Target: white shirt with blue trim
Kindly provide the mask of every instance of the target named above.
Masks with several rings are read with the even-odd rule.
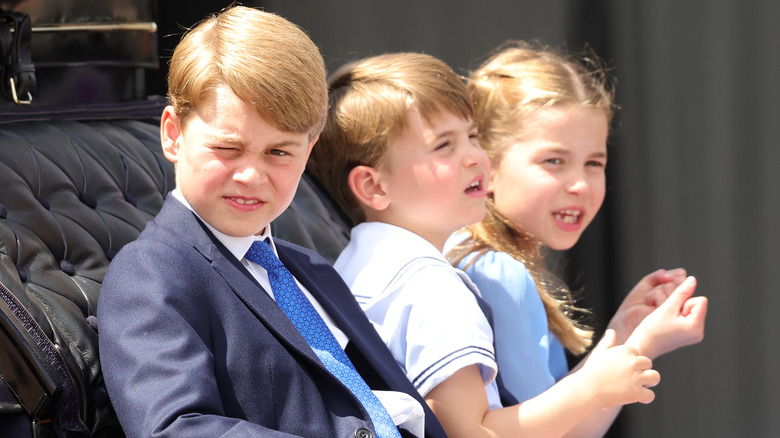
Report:
[[[433,245],[421,237],[405,229],[384,223],[368,222],[359,225],[352,229],[350,242],[339,257],[334,266],[350,287],[357,300],[391,351],[396,360],[422,396],[462,368],[476,364],[480,369],[491,409],[502,408],[495,380],[497,369],[491,328],[470,287],[474,285],[463,272],[451,266]]]

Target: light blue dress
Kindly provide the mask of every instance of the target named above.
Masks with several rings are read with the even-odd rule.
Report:
[[[521,402],[532,398],[548,389],[568,373],[568,366],[564,350],[557,338],[549,331],[546,312],[532,277],[524,265],[506,253],[491,251],[479,258],[465,271],[479,289],[484,300],[492,307],[493,315],[496,357],[504,386]],[[445,254],[466,237],[462,234],[455,234],[448,240],[444,250]],[[458,265],[462,269],[474,256],[468,256]]]

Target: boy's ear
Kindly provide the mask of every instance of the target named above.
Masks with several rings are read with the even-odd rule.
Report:
[[[312,140],[311,140],[308,146],[306,153],[306,160],[307,162],[313,149],[319,138],[319,135],[318,135]]]
[[[491,170],[489,174],[486,190],[487,195],[489,196],[493,194],[495,190],[495,185],[497,184],[498,172]]]
[[[165,156],[171,162],[176,163],[179,150],[179,138],[181,134],[181,126],[172,106],[166,106],[162,114],[161,121],[160,130],[162,149]]]
[[[359,202],[375,210],[382,211],[389,205],[389,198],[386,193],[379,178],[379,172],[369,166],[361,165],[353,168],[348,175],[348,184],[353,194]]]

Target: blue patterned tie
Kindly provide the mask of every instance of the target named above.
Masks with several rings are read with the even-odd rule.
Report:
[[[319,314],[297,285],[292,275],[271,250],[269,244],[264,241],[255,241],[247,252],[245,258],[258,264],[267,271],[272,290],[278,305],[292,322],[330,372],[338,378],[361,402],[369,414],[377,434],[380,438],[401,437],[392,419],[357,371]]]

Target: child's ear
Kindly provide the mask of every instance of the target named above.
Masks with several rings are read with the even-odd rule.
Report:
[[[172,106],[167,106],[164,110],[161,119],[160,131],[162,148],[164,156],[170,161],[176,164],[179,150],[179,138],[181,134],[181,127],[178,119]]]
[[[496,171],[497,167],[493,167],[491,164],[491,171],[490,171],[486,188],[486,192],[488,196],[492,196],[500,179],[500,174]]]
[[[375,210],[382,211],[389,205],[389,199],[382,185],[379,172],[370,166],[361,165],[353,168],[348,175],[348,184],[353,194],[359,202]]]
[[[308,146],[306,153],[306,160],[304,161],[308,161],[310,154],[313,149],[319,138],[319,135],[318,135],[312,140],[311,140]]]

